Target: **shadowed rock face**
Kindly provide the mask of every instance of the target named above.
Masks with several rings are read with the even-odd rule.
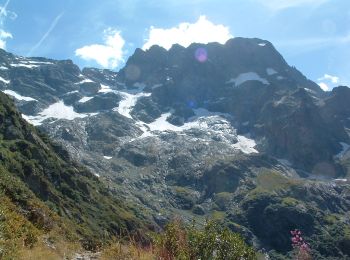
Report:
[[[196,218],[201,221],[208,217],[218,218],[233,229],[242,233],[255,245],[285,253],[290,250],[289,229],[299,228],[316,241],[315,249],[330,256],[340,255],[345,250],[330,253],[321,238],[326,232],[336,232],[339,239],[332,245],[347,243],[346,236],[325,220],[327,214],[333,214],[335,223],[340,226],[350,223],[348,217],[339,217],[349,211],[348,180],[350,172],[349,134],[350,114],[349,108],[350,90],[346,87],[339,87],[330,92],[324,92],[295,68],[290,67],[269,41],[257,39],[233,38],[225,44],[193,44],[186,48],[175,44],[169,51],[155,45],[146,51],[137,49],[118,73],[108,70],[85,68],[81,71],[70,61],[58,61],[39,58],[25,58],[2,52],[0,58],[7,69],[0,70],[0,89],[13,95],[20,111],[68,150],[71,156],[98,174],[107,184],[112,193],[145,208],[154,222],[162,226],[171,216],[180,215],[186,220]],[[8,134],[14,136],[18,134],[10,129]],[[198,49],[202,56],[198,57]]]
[[[137,49],[129,59],[125,67],[119,73],[118,77],[130,86],[136,82],[141,82],[145,83],[147,91],[151,91],[152,95],[146,99],[140,99],[133,111],[134,115],[142,121],[149,122],[160,116],[158,111],[174,110],[168,120],[176,125],[182,125],[191,115],[191,108],[204,107],[212,111],[227,113],[233,115],[239,124],[248,123],[242,127],[238,127],[238,131],[249,132],[255,135],[257,139],[266,139],[261,149],[278,157],[288,159],[297,167],[310,172],[321,163],[327,163],[334,171],[333,176],[343,171],[333,163],[333,155],[341,149],[340,142],[349,142],[349,138],[344,128],[344,123],[331,116],[330,106],[332,101],[327,96],[315,83],[307,79],[298,71],[294,68],[289,66],[282,57],[269,42],[256,39],[235,38],[222,45],[214,43],[206,45],[198,44],[193,44],[187,48],[175,45],[168,51],[158,46],[154,46],[147,51]],[[199,62],[195,56],[195,52],[200,48],[205,48],[208,59],[204,62]],[[340,113],[345,113],[348,108],[344,101],[342,106],[336,106]],[[324,98],[328,100],[324,109],[322,104]]]

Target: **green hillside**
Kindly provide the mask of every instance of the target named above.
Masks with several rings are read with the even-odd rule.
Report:
[[[65,150],[61,147],[51,142],[46,136],[24,121],[16,110],[12,101],[5,95],[0,92],[0,195],[1,199],[0,210],[0,256],[5,256],[9,253],[18,245],[33,246],[40,235],[57,230],[67,239],[80,241],[86,249],[95,248],[113,236],[123,232],[136,233],[138,229],[144,229],[144,217],[136,213],[141,211],[126,205],[110,195],[103,183],[95,176],[85,168],[72,161]]]

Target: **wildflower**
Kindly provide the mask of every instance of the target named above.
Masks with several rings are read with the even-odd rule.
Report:
[[[304,241],[301,231],[297,229],[291,231],[290,232],[292,236],[291,240],[292,242],[292,246],[296,252],[296,259],[299,260],[308,260],[312,259],[310,252],[310,248],[309,244]]]

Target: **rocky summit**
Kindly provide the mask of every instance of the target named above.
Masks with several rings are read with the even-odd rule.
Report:
[[[186,48],[175,44],[168,50],[154,45],[148,50],[137,49],[119,72],[90,68],[81,69],[69,60],[60,61],[42,58],[17,56],[4,51],[0,52],[0,90],[13,98],[23,118],[43,131],[65,148],[73,159],[85,166],[102,181],[113,195],[139,208],[142,216],[160,228],[176,216],[201,223],[210,217],[242,235],[248,243],[269,254],[272,259],[283,259],[291,251],[290,230],[301,229],[318,259],[348,259],[350,255],[350,88],[343,86],[336,87],[330,92],[325,92],[315,83],[287,63],[270,42],[259,39],[233,38],[225,43],[193,44]]]

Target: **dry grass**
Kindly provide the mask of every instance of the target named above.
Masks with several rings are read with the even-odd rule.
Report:
[[[68,242],[61,240],[57,240],[52,243],[48,242],[48,236],[43,236],[39,241],[33,248],[24,247],[19,250],[17,259],[22,260],[54,260],[71,259],[75,253],[81,251],[81,248],[79,244],[74,242]]]
[[[103,260],[136,260],[150,260],[157,259],[155,254],[153,253],[151,248],[144,248],[140,246],[135,243],[125,244],[120,243],[122,242],[115,242],[110,246],[102,251],[100,259]]]
[[[253,249],[246,245],[243,239],[238,235],[225,228],[221,228],[218,224],[209,221],[204,228],[198,229],[193,226],[185,226],[182,222],[175,220],[166,226],[164,232],[154,235],[153,243],[148,247],[142,246],[129,236],[128,242],[125,242],[121,239],[117,239],[108,246],[104,246],[98,253],[84,252],[80,246],[74,242],[66,242],[63,240],[54,240],[54,236],[48,237],[47,235],[41,238],[37,244],[31,248],[22,248],[17,259],[24,260],[42,260],[75,259],[74,256],[87,257],[91,257],[91,259],[108,260],[152,260],[161,259],[165,260],[186,259],[234,259],[257,260],[256,254]]]
[[[17,259],[22,260],[54,260],[71,259],[78,253],[84,255],[90,255],[90,253],[82,251],[81,248],[74,244],[67,243],[63,243],[55,244],[55,249],[50,248],[47,244],[43,243],[39,243],[38,245],[30,249],[25,249],[21,250]],[[124,244],[120,242],[116,242],[104,249],[98,254],[98,260],[152,260],[157,259],[155,254],[153,253],[151,249],[143,248],[132,243],[128,244]]]

